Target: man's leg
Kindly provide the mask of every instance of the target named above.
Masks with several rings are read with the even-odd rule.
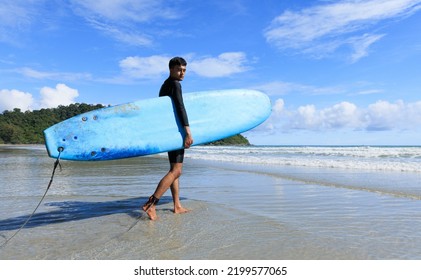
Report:
[[[177,178],[173,183],[171,186],[171,191],[173,199],[174,207],[174,213],[179,214],[185,213],[190,211],[190,210],[183,207],[182,206],[179,197],[179,178]]]
[[[180,177],[182,169],[182,163],[171,163],[171,167],[169,172],[162,178],[157,187],[154,193],[150,198],[148,201],[142,208],[147,214],[151,220],[156,220],[157,218],[154,200],[157,199],[159,200],[166,191],[173,185],[174,181],[178,179]],[[177,193],[178,191],[178,185],[177,187]]]
[[[171,163],[170,171],[161,179],[154,194],[158,199],[169,189],[174,182],[175,181],[181,176],[183,163]]]

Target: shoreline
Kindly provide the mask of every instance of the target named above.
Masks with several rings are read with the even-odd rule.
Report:
[[[0,259],[240,259],[333,259],[348,260],[398,259],[404,260],[421,258],[417,249],[420,245],[421,223],[416,219],[421,205],[420,200],[393,196],[383,192],[338,187],[334,184],[320,184],[310,177],[324,181],[336,179],[343,183],[364,184],[374,181],[380,175],[369,171],[364,175],[350,172],[335,174],[335,170],[292,169],[282,170],[275,166],[271,171],[268,167],[190,159],[186,160],[184,174],[180,180],[182,204],[194,211],[181,215],[174,215],[171,210],[172,206],[170,192],[166,193],[158,206],[159,222],[152,222],[145,218],[139,207],[155,188],[162,174],[168,170],[168,162],[165,156],[155,156],[115,161],[83,163],[68,162],[64,163],[62,172],[58,172],[46,199],[31,221],[0,254]],[[0,175],[4,183],[0,200],[0,241],[10,236],[31,212],[41,197],[50,175],[51,159],[41,155],[42,151],[35,149],[22,150],[3,149],[2,164],[8,167]],[[413,181],[406,173],[400,174],[395,178],[402,181],[402,187]],[[308,176],[297,180],[291,180],[291,176]]]

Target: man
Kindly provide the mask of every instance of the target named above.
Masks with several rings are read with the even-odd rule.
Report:
[[[168,156],[170,164],[170,170],[160,181],[153,195],[149,197],[149,200],[144,204],[142,208],[147,214],[151,220],[156,220],[157,216],[155,206],[164,193],[170,188],[172,194],[174,206],[174,213],[179,214],[188,212],[189,210],[183,207],[180,202],[179,195],[179,177],[181,176],[184,156],[184,149],[177,150],[168,152]],[[182,57],[174,57],[169,62],[169,77],[163,84],[160,89],[159,96],[170,96],[174,105],[176,112],[181,124],[184,128],[185,135],[184,138],[184,148],[188,148],[193,144],[193,140],[189,125],[187,114],[184,105],[182,95],[182,90],[180,82],[184,79],[187,63]]]

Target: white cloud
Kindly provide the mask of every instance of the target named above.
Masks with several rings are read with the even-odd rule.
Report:
[[[342,102],[331,107],[320,110],[317,110],[314,105],[308,105],[299,107],[297,111],[291,115],[291,123],[289,124],[289,128],[296,129],[325,130],[341,128],[347,128],[349,127],[354,128],[359,126],[359,113],[356,106],[354,104],[347,102]]]
[[[153,41],[152,37],[146,33],[147,23],[154,22],[161,20],[173,20],[181,17],[183,13],[171,5],[170,6],[167,1],[159,0],[73,0],[71,2],[74,12],[84,18],[91,26],[118,41],[127,44],[139,46],[151,45]],[[135,24],[145,24],[144,28]]]
[[[40,91],[41,97],[40,108],[51,108],[56,107],[60,105],[67,105],[75,103],[75,99],[79,96],[78,90],[70,88],[64,84],[57,84],[55,88],[43,87]]]
[[[144,22],[159,18],[172,19],[180,17],[180,12],[171,8],[167,1],[161,0],[141,0],[143,1],[135,0],[72,0],[73,7],[86,17],[102,18],[111,21],[123,21]]]
[[[410,103],[406,103],[401,100],[392,103],[388,101],[380,100],[375,103],[370,104],[364,112],[362,121],[364,122],[365,129],[374,131],[379,130],[412,130],[420,128],[421,124],[421,101]]]
[[[344,130],[342,129],[373,131],[382,131],[393,130],[397,131],[410,130],[418,130],[421,125],[421,101],[409,103],[399,100],[393,103],[381,100],[369,105],[365,108],[359,108],[355,104],[348,102],[341,102],[330,107],[318,109],[315,105],[312,104],[301,106],[296,109],[292,109],[286,110],[283,99],[278,99],[273,106],[273,112],[271,118],[266,122],[265,126],[271,133],[282,132],[287,132],[293,130],[307,130],[324,132],[329,131]]]
[[[6,42],[14,44],[19,44],[19,40],[16,36],[16,34],[22,31],[28,30],[33,22],[38,16],[37,10],[37,6],[42,2],[40,1],[9,0],[2,0],[0,7],[0,41]]]
[[[157,56],[143,57],[134,56],[132,57],[128,57],[120,61],[119,65],[122,70],[124,74],[130,78],[139,79],[148,79],[161,77],[164,74],[168,74],[168,65],[170,57],[155,55]]]
[[[277,126],[281,123],[280,120],[284,118],[284,114],[288,114],[285,110],[285,103],[283,99],[277,99],[273,104],[272,108],[272,112],[269,118],[261,125],[257,127],[254,131],[268,131],[272,133],[281,128]]]
[[[356,91],[356,95],[365,95],[378,94],[383,92],[383,90],[377,89],[368,89],[364,90],[361,90],[357,92]]]
[[[272,114],[274,115],[278,115],[282,114],[282,113],[284,110],[285,103],[283,99],[277,99],[274,104],[272,110]]]
[[[52,108],[56,107],[60,105],[68,105],[74,103],[76,103],[76,99],[79,95],[78,90],[71,88],[64,84],[57,84],[55,88],[45,87],[41,88],[40,93],[40,100],[37,99],[30,93],[23,92],[15,89],[11,90],[4,89],[0,91],[0,112],[3,112],[5,110],[11,110],[15,108],[21,109],[22,111],[31,110],[42,108]]]
[[[246,64],[247,61],[245,52],[227,52],[227,53],[223,53],[216,57],[211,57],[197,58],[190,54],[186,55],[188,72],[194,73],[200,76],[209,78],[226,77],[249,70],[249,68]],[[171,58],[170,56],[156,55],[155,56],[143,57],[136,56],[128,57],[120,61],[119,64],[124,76],[130,79],[149,79],[160,78],[164,75],[168,75],[168,63]]]
[[[271,96],[291,94],[294,93],[305,93],[311,95],[327,95],[343,93],[346,91],[340,87],[317,87],[315,86],[296,83],[277,81],[272,82],[259,85],[252,87],[254,89],[262,91]]]
[[[34,102],[34,100],[32,94],[16,90],[10,90],[4,89],[0,91],[0,113],[1,113],[6,110],[13,110],[14,108],[18,108],[22,110],[23,111],[29,110],[31,109]]]
[[[373,104],[369,105],[367,113],[365,116],[365,120],[367,124],[367,129],[372,130],[389,130],[397,127],[401,127],[403,128],[414,122],[408,119],[413,117],[406,111],[407,105],[401,100],[399,100],[395,103],[391,103],[387,101],[380,100]],[[410,108],[414,106],[414,104],[409,104]],[[409,124],[405,124],[406,121],[410,122]]]
[[[196,59],[192,59],[190,64],[189,69],[200,76],[212,78],[219,77],[224,77],[243,72],[244,72],[250,69],[246,65],[247,61],[246,54],[242,52],[227,52],[223,53],[216,57],[208,57]]]
[[[368,50],[371,45],[381,39],[384,35],[378,35],[364,34],[363,36],[351,38],[349,42],[353,47],[354,51],[352,55],[351,56],[351,62],[355,62],[364,57],[368,55]]]
[[[6,42],[17,45],[22,43],[25,37],[19,35],[23,32],[28,32],[36,24],[52,29],[57,28],[57,22],[69,11],[82,18],[92,27],[98,30],[107,36],[119,42],[136,46],[149,46],[154,43],[151,34],[159,34],[165,30],[166,26],[171,27],[174,20],[186,16],[181,8],[175,8],[179,5],[170,4],[164,0],[81,0],[59,1],[33,0],[2,0],[0,7],[0,42]],[[158,25],[159,20],[159,28],[153,27]]]
[[[5,26],[16,27],[22,25],[26,25],[31,22],[30,15],[30,10],[29,8],[31,3],[25,3],[24,1],[12,0],[3,0],[0,8],[0,12],[1,20],[0,22],[1,26]]]
[[[49,72],[39,71],[28,67],[24,67],[14,70],[14,71],[22,75],[30,78],[39,79],[52,79],[65,81],[84,80],[91,80],[92,78],[90,74],[88,73],[82,73],[60,72]]]
[[[309,53],[319,56],[336,51],[340,47],[346,44],[353,48],[352,61],[356,61],[361,58],[367,55],[368,49],[372,44],[381,39],[384,35],[366,33],[367,28],[381,21],[400,18],[411,15],[420,9],[421,5],[419,0],[347,0],[338,2],[315,6],[297,12],[291,11],[286,11],[274,19],[269,27],[265,30],[264,35],[269,43],[273,44],[281,49],[295,49],[305,53]]]
[[[138,32],[136,28],[129,28],[121,27],[115,24],[105,23],[97,20],[91,19],[86,19],[93,27],[114,39],[122,43],[134,46],[146,46],[151,45],[153,40],[149,35]]]

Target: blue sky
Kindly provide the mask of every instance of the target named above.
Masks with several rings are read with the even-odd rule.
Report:
[[[32,110],[77,102],[82,103],[113,105],[157,96],[161,84],[168,75],[167,62],[172,56],[184,56],[188,62],[188,71],[183,84],[184,92],[239,88],[257,89],[270,95],[274,111],[269,120],[257,128],[245,134],[253,144],[304,145],[421,145],[421,0],[346,0],[342,1],[252,0],[215,0],[209,1],[165,0],[3,0],[0,5],[0,111],[13,109]]]

